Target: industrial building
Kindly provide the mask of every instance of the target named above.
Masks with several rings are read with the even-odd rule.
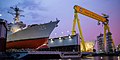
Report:
[[[114,51],[113,46],[112,42],[113,44],[111,37],[110,36],[112,35],[109,31],[106,36],[107,40],[106,38],[106,46],[107,44],[106,48],[106,52],[111,53]]]
[[[97,36],[97,48],[99,53],[104,53],[105,51],[104,43],[103,34],[99,34],[101,35]]]

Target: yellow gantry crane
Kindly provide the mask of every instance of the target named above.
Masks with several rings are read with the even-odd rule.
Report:
[[[108,19],[105,17],[99,15],[84,8],[77,5],[75,5],[74,8],[74,17],[72,31],[72,35],[75,35],[76,33],[75,26],[76,28],[76,22],[78,25],[79,33],[81,40],[81,44],[82,42],[83,48],[84,50],[82,51],[86,52],[86,48],[84,38],[82,33],[82,29],[80,25],[80,21],[78,17],[78,13],[89,17],[94,19],[98,21],[103,23],[104,27],[104,45],[106,45],[106,31],[108,33],[112,33],[110,32],[110,28],[108,24]],[[111,35],[110,37],[112,40],[112,45],[115,50],[115,48],[114,42]]]

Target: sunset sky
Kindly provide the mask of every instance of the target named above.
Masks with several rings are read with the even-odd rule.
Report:
[[[120,12],[120,0],[1,0],[0,3],[0,14],[3,16],[0,16],[0,18],[2,18],[8,21],[8,22],[12,22],[13,20],[13,16],[7,13],[8,11],[12,12],[12,10],[8,7],[15,7],[17,5],[22,10],[24,10],[25,11],[20,13],[26,16],[25,17],[21,17],[21,19],[19,19],[28,25],[31,24],[36,24],[45,23],[51,21],[55,21],[57,17],[60,21],[57,28],[55,28],[53,32],[51,34],[50,38],[62,36],[66,35],[71,34],[72,27],[74,16],[74,11],[73,7],[74,5],[78,5],[87,9],[96,13],[100,15],[103,13],[108,14],[109,16],[109,23],[113,38],[114,42],[115,40],[115,45],[116,45],[120,44]],[[93,41],[97,39],[96,37],[101,33],[103,33],[103,29],[102,25],[98,26],[97,23],[97,21],[93,19],[80,14],[79,13],[79,17],[81,24],[81,26],[82,28],[85,41]],[[63,33],[63,34],[61,33],[62,31]],[[56,35],[54,34],[57,33]],[[77,30],[78,32],[78,29]]]

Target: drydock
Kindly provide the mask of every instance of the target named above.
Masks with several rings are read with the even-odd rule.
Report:
[[[80,41],[79,36],[78,34],[74,35],[70,35],[61,37],[48,39],[48,43],[45,43],[41,45],[35,49],[29,49],[31,48],[27,49],[14,49],[16,48],[8,49],[6,51],[6,46],[7,34],[7,30],[6,26],[7,28],[6,21],[3,19],[0,20],[1,25],[0,26],[1,26],[0,29],[1,27],[0,33],[1,31],[0,39],[0,43],[2,43],[0,46],[1,47],[0,52],[1,50],[0,57],[2,59],[42,59],[40,58],[45,59],[50,59],[55,58],[53,59],[57,58],[56,59],[60,58],[58,59],[65,58],[79,58],[81,57],[80,48]]]
[[[5,46],[2,46],[6,44],[6,42],[5,42],[7,37],[6,36],[6,32],[5,33],[1,35],[0,34],[1,38],[0,36],[1,39],[4,38],[2,42],[2,39],[0,42],[4,44],[0,46],[2,48],[1,51],[0,56],[1,56],[0,58],[3,59],[41,59],[39,58],[46,59],[50,59],[55,58],[53,59],[57,58],[56,59],[60,58],[58,59],[65,58],[79,58],[81,57],[80,48],[80,41],[79,36],[78,34],[74,35],[70,35],[56,38],[52,38],[47,41],[49,42],[40,46],[36,49],[10,49],[6,50]],[[0,22],[2,27],[6,27],[4,20],[1,20]],[[3,31],[7,31],[5,29],[1,28],[1,31],[5,30]],[[44,48],[40,48],[44,46],[48,46],[46,49],[46,47]],[[4,37],[2,37],[2,35],[4,35]],[[68,43],[65,43],[66,42]]]

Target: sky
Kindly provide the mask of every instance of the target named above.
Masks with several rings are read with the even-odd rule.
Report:
[[[74,16],[74,8],[73,10],[74,5],[78,5],[87,9],[96,13],[100,15],[103,13],[108,14],[109,16],[109,21],[110,29],[112,33],[113,41],[114,39],[115,45],[116,45],[120,44],[120,26],[119,28],[120,22],[120,3],[119,5],[120,0],[88,0],[0,0],[0,14],[3,16],[0,16],[0,18],[2,18],[8,21],[8,22],[12,22],[13,20],[13,16],[7,13],[8,11],[12,12],[9,7],[15,7],[16,5],[21,9],[25,11],[20,13],[26,16],[19,19],[28,25],[31,24],[36,24],[45,23],[51,21],[55,21],[57,17],[60,21],[57,28],[54,29],[50,36],[50,38],[52,38],[66,35],[71,34],[72,27]],[[102,25],[98,26],[97,23],[97,21],[93,19],[80,14],[79,13],[79,18],[80,20],[83,33],[83,34],[85,41],[94,41],[98,38],[95,38],[101,33],[103,33],[103,29]],[[77,32],[78,33],[79,33],[78,28],[76,28]],[[63,33],[63,34],[61,33],[62,31]],[[57,33],[56,35],[54,34]],[[70,32],[67,32],[68,31]]]

